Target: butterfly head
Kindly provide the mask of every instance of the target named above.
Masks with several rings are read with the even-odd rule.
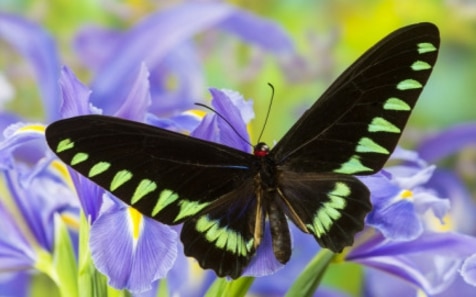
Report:
[[[254,148],[253,154],[256,156],[261,157],[267,156],[269,153],[269,147],[266,143],[260,142]]]

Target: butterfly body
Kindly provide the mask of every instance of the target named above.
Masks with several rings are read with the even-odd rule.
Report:
[[[75,170],[149,217],[168,225],[183,224],[181,235],[185,254],[196,259],[201,267],[213,269],[219,276],[239,277],[260,247],[266,232],[271,232],[273,252],[278,262],[285,263],[291,258],[292,247],[288,221],[292,222],[302,231],[313,235],[319,245],[338,253],[352,244],[356,233],[363,229],[365,216],[371,209],[369,189],[353,175],[370,175],[381,169],[395,147],[411,112],[435,64],[439,45],[439,30],[431,23],[421,23],[402,28],[389,35],[365,53],[336,80],[314,105],[310,107],[271,150],[264,142],[256,145],[252,154],[229,147],[143,124],[106,116],[93,115],[70,118],[53,123],[46,130],[47,142],[55,153]]]

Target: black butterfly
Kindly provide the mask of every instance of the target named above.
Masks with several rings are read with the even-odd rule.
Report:
[[[49,146],[67,164],[142,213],[166,224],[183,224],[181,236],[186,255],[194,257],[203,268],[211,268],[220,276],[239,277],[252,258],[263,237],[265,220],[269,222],[274,253],[279,262],[286,263],[291,255],[291,243],[288,225],[288,219],[304,232],[311,233],[322,247],[338,252],[353,243],[354,235],[363,228],[365,215],[371,210],[368,189],[354,175],[370,175],[380,170],[395,147],[412,109],[436,62],[439,45],[439,33],[437,27],[429,23],[421,23],[402,28],[389,35],[369,50],[344,72],[271,150],[263,143],[258,143],[252,155],[223,145],[197,139],[140,123],[99,115],[81,116],[58,121],[48,126],[46,136]]]

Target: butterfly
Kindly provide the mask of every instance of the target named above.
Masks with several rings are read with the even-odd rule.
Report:
[[[381,169],[394,149],[412,110],[436,62],[439,45],[439,31],[432,23],[419,23],[399,29],[378,42],[349,67],[301,117],[271,150],[265,143],[256,144],[253,155],[227,146],[198,139],[137,122],[100,115],[88,115],[59,120],[46,128],[46,138],[49,145],[59,158],[71,167],[143,214],[165,224],[183,224],[180,236],[186,255],[195,258],[202,268],[214,270],[218,276],[240,277],[263,240],[266,223],[271,233],[273,251],[277,260],[284,264],[291,258],[292,248],[288,221],[292,222],[303,232],[312,234],[320,246],[338,252],[353,244],[355,234],[363,229],[365,216],[371,209],[369,189],[353,175],[372,175]]]

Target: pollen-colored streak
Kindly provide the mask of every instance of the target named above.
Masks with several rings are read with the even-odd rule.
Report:
[[[78,219],[68,214],[64,214],[66,213],[62,214],[61,213],[61,218],[66,225],[68,227],[74,230],[79,230],[79,223]]]
[[[403,190],[400,195],[402,199],[408,199],[413,197],[413,195],[412,191],[408,190]]]
[[[36,124],[29,124],[31,125],[27,125],[17,130],[19,131],[16,132],[33,132],[44,133],[45,129],[45,127],[44,125]]]
[[[141,213],[140,213],[135,209],[131,207],[129,209],[128,207],[129,213],[129,215],[131,219],[132,225],[132,234],[134,239],[136,240],[139,238],[140,230],[141,223],[143,218]]]
[[[58,172],[63,179],[71,189],[75,189],[75,187],[72,181],[71,177],[67,168],[64,163],[61,162],[57,160],[55,160],[51,162],[51,166],[54,170]]]
[[[206,112],[202,110],[194,109],[190,109],[192,110],[189,110],[183,113],[186,114],[192,115],[200,119],[202,119],[206,114]]]

